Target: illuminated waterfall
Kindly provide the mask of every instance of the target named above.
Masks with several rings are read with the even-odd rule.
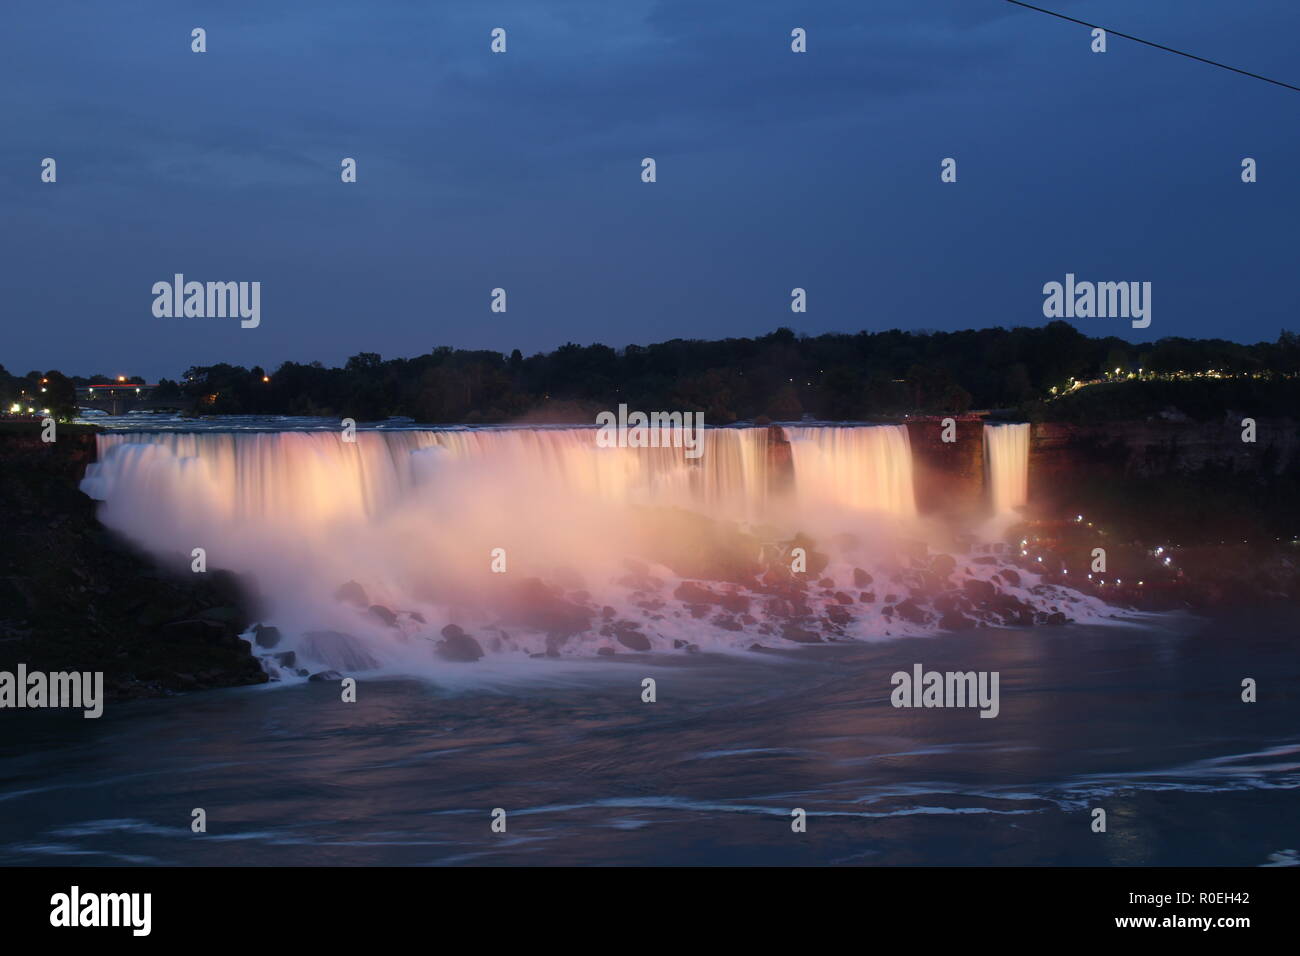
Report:
[[[248,574],[265,599],[264,616],[284,637],[261,657],[271,673],[289,680],[326,668],[410,674],[496,673],[539,656],[585,658],[612,651],[744,650],[756,643],[878,638],[933,631],[944,611],[924,610],[932,595],[915,569],[915,542],[926,530],[916,514],[911,446],[906,426],[787,426],[783,432],[762,427],[705,429],[703,455],[688,459],[683,448],[600,448],[594,428],[528,427],[361,430],[348,442],[339,430],[109,432],[98,435],[98,461],[88,467],[81,488],[100,503],[100,521],[187,574],[194,551],[202,548],[208,566]],[[986,427],[988,479],[998,513],[1007,513],[1025,501],[1028,425]],[[1027,606],[1052,601],[1078,617],[1091,612],[1073,596],[1029,590],[1036,578],[1024,571],[1015,584],[997,583]],[[447,635],[469,634],[484,652],[476,668],[450,662]],[[956,557],[955,579],[990,579],[997,567],[972,553]],[[811,535],[802,542],[817,579],[802,580],[791,562],[796,534]],[[909,593],[919,601],[904,614],[890,606]]]
[[[986,424],[983,428],[986,478],[995,517],[1013,514],[1027,503],[1030,424],[1016,424],[998,425]]]
[[[911,451],[906,426],[798,426],[786,428],[794,460],[796,494],[804,508],[822,507],[860,512],[881,512],[898,517],[910,517],[916,514]]]

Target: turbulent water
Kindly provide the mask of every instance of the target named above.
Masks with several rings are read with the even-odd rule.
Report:
[[[1125,626],[1004,629],[733,657],[648,655],[589,661],[575,674],[564,661],[536,661],[535,680],[507,691],[454,691],[428,681],[363,681],[356,704],[342,704],[336,683],[246,688],[107,707],[101,720],[25,710],[5,716],[14,732],[0,740],[0,864],[150,865],[543,864],[650,864],[1263,865],[1300,847],[1295,791],[1300,783],[1300,660],[1294,652],[1295,614],[1212,621],[1170,616]],[[999,717],[981,720],[973,710],[891,708],[889,675],[916,662],[941,670],[995,668],[1003,674]],[[1239,701],[1242,676],[1260,678],[1260,703]],[[207,810],[207,834],[190,832],[194,807]],[[1092,833],[1091,809],[1108,811],[1107,833]],[[807,833],[790,830],[794,807],[808,811]],[[640,701],[645,676],[657,679],[657,702]],[[507,811],[506,833],[490,831],[493,808]]]
[[[1113,614],[1104,604],[1026,571],[1012,571],[998,541],[957,546],[955,529],[932,526],[916,512],[908,431],[902,426],[818,426],[706,429],[703,454],[693,460],[680,448],[600,448],[592,428],[375,429],[358,431],[353,442],[333,430],[113,432],[99,436],[99,462],[89,467],[82,489],[102,502],[101,521],[182,568],[200,548],[208,566],[246,573],[264,596],[262,620],[279,634],[263,658],[274,678],[292,681],[327,668],[350,674],[410,674],[471,681],[527,674],[530,659],[545,655],[579,659],[624,652],[744,652],[753,647],[891,638],[977,623],[1021,623],[1036,616],[1095,622]],[[1023,499],[1027,428],[994,428],[988,447],[994,490],[993,513],[1009,514]]]

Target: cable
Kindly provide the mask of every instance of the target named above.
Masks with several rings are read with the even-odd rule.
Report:
[[[1164,51],[1169,52],[1223,69],[1295,91],[1300,92],[1300,87],[1261,75],[1166,46],[1118,31],[1071,17],[1017,0],[1006,0],[1010,3],[1071,22],[1092,28],[1105,30],[1107,34],[1111,34]]]

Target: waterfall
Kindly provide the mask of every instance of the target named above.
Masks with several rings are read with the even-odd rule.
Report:
[[[1030,424],[991,425],[986,423],[983,430],[985,459],[985,470],[994,516],[1013,515],[1027,503],[1029,443],[1030,439]]]
[[[292,680],[323,669],[398,673],[457,672],[480,651],[479,675],[540,656],[582,658],[635,651],[746,650],[754,645],[899,636],[954,625],[966,577],[980,578],[1004,593],[999,602],[965,608],[987,624],[1022,619],[1044,600],[1077,615],[1091,612],[1073,596],[1038,587],[1030,573],[993,581],[996,564],[971,552],[939,562],[955,591],[942,609],[929,607],[936,594],[919,568],[911,445],[905,426],[786,426],[787,445],[768,427],[704,429],[702,455],[688,458],[685,447],[600,447],[593,427],[465,427],[360,430],[348,442],[339,430],[109,432],[98,435],[98,461],[88,467],[81,488],[99,503],[100,521],[187,574],[197,548],[209,566],[247,574],[265,599],[264,616],[284,637],[261,658],[275,677]],[[987,468],[1000,514],[1025,502],[1028,426],[986,427]]]
[[[916,514],[911,451],[907,428],[902,426],[793,426],[786,428],[794,461],[796,495],[805,509],[824,507],[860,512],[880,512],[899,517],[910,517]]]
[[[292,524],[334,519],[374,517],[398,505],[419,485],[434,482],[441,469],[487,469],[580,498],[627,504],[656,504],[705,508],[712,514],[742,520],[765,519],[771,482],[767,428],[706,429],[704,452],[698,460],[687,459],[680,448],[598,448],[588,428],[451,428],[416,430],[360,431],[347,443],[335,431],[106,433],[98,437],[98,463],[90,465],[82,488],[89,496],[108,502],[110,514],[123,498],[134,497],[145,510],[183,505],[184,512],[207,511],[219,519],[271,518]],[[910,446],[905,426],[810,426],[786,428],[794,458],[795,485],[801,503],[908,517],[915,514]]]

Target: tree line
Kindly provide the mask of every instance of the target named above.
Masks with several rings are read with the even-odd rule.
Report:
[[[1275,341],[1249,345],[1218,339],[1165,338],[1152,343],[1132,344],[1117,337],[1088,337],[1062,320],[1044,326],[957,331],[891,331],[798,335],[786,327],[760,337],[713,340],[680,339],[622,348],[569,343],[548,352],[531,355],[438,347],[423,355],[385,360],[376,353],[359,353],[333,369],[318,362],[285,362],[273,371],[223,364],[188,367],[178,380],[162,379],[152,398],[176,401],[202,414],[266,414],[347,416],[363,421],[403,415],[425,423],[488,423],[521,420],[590,421],[595,412],[624,402],[633,409],[701,411],[710,425],[757,419],[792,420],[808,415],[827,420],[869,420],[908,414],[960,413],[973,409],[1012,409],[1041,418],[1054,388],[1063,393],[1071,379],[1090,381],[1115,371],[1252,373],[1269,372],[1284,376],[1300,373],[1300,336],[1284,330]],[[113,382],[108,376],[67,377],[55,372],[10,376],[0,365],[0,398],[57,375],[75,385]]]

